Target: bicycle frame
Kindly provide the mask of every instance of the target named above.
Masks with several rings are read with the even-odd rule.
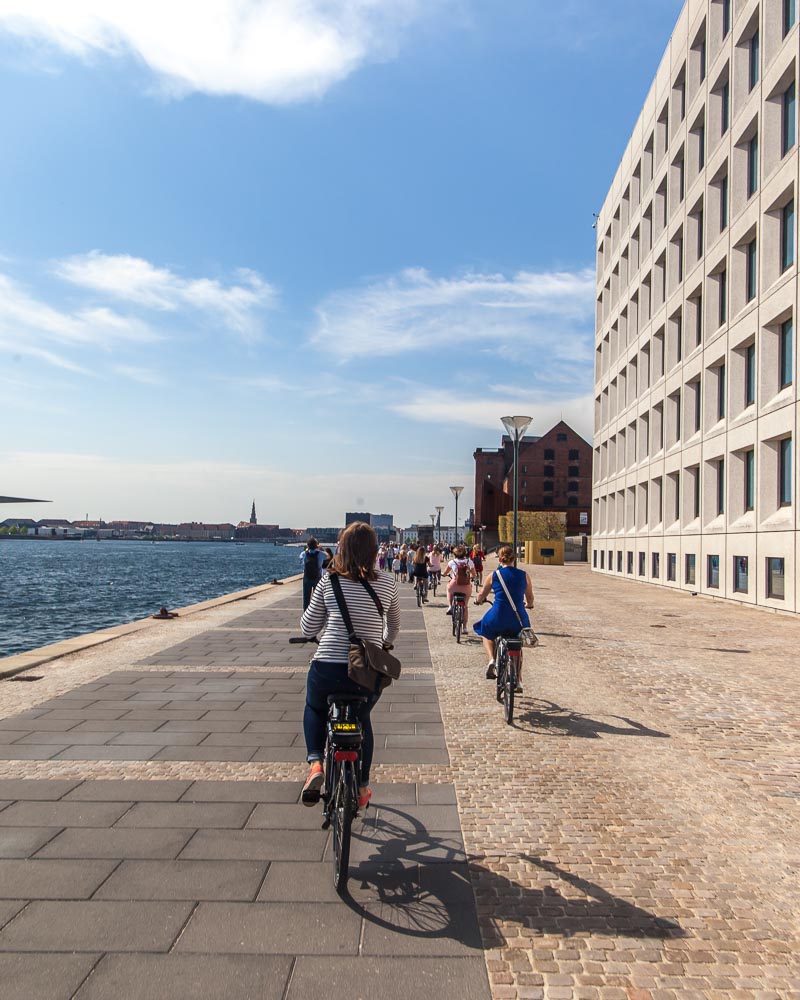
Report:
[[[452,622],[453,634],[456,638],[457,643],[460,643],[461,635],[464,628],[464,617],[466,602],[466,597],[463,593],[457,592],[453,595],[452,608]]]
[[[501,636],[496,640],[495,653],[495,659],[497,679],[497,701],[503,703],[505,721],[510,725],[513,720],[514,699],[522,662],[522,653],[523,643],[521,639]]]
[[[358,790],[363,734],[358,707],[367,700],[360,696],[334,695],[329,697],[329,708],[325,757],[325,782],[322,794],[324,814],[323,829],[333,826],[334,866],[334,886],[340,894],[345,894],[348,878],[352,820],[357,814]]]

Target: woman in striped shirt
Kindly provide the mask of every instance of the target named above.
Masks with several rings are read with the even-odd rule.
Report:
[[[364,735],[359,783],[359,809],[367,805],[371,795],[368,785],[374,745],[370,713],[379,697],[348,678],[349,635],[342,618],[330,580],[330,574],[337,574],[355,633],[359,638],[377,643],[393,643],[399,631],[400,611],[397,582],[388,574],[374,570],[378,551],[377,536],[371,526],[360,521],[348,526],[340,537],[338,550],[328,574],[315,589],[310,604],[301,617],[303,635],[310,637],[322,632],[317,653],[309,668],[304,716],[304,733],[310,770],[302,792],[302,802],[310,806],[318,802],[324,778],[322,763],[324,754],[329,695],[339,693],[359,694],[369,697],[360,714]],[[381,617],[375,604],[362,580],[369,581],[384,609],[385,619]]]

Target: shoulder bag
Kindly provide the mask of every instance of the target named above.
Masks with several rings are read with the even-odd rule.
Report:
[[[399,660],[381,645],[369,640],[360,639],[355,633],[353,623],[347,607],[338,574],[333,573],[329,577],[334,595],[350,640],[350,646],[348,658],[348,677],[356,683],[374,693],[380,693],[400,676],[402,666]],[[382,620],[385,616],[384,609],[376,592],[366,580],[359,580],[372,599]]]
[[[524,626],[523,622],[500,571],[500,567],[495,571],[508,600],[510,605],[514,611],[520,626],[520,633],[523,640],[527,646],[534,647],[538,645],[538,638],[534,632],[533,628]]]

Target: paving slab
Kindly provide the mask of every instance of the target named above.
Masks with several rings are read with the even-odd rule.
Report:
[[[191,829],[113,829],[67,829],[62,832],[56,831],[41,831],[42,842],[47,844],[36,854],[37,858],[92,859],[174,859],[183,849],[194,833]],[[15,856],[27,856],[37,851],[34,847],[25,855]],[[0,834],[0,850],[2,844],[3,830]]]
[[[273,860],[318,861],[322,859],[328,835],[325,831],[269,830],[199,830],[181,853],[181,859],[228,860]]]
[[[81,983],[87,978],[101,956],[93,954],[75,954],[11,953],[0,955],[0,978],[3,1000],[71,1000]]]
[[[77,994],[74,1000],[107,1000],[110,996],[131,1000],[222,1000],[283,1000],[293,963],[289,956],[223,955],[108,955],[104,957],[91,977]]]
[[[112,900],[177,901],[205,900],[214,901],[253,901],[264,881],[268,865],[263,862],[227,861],[129,861],[123,862],[102,885],[94,898]]]
[[[118,864],[114,861],[34,860],[0,860],[0,898],[11,899],[24,898],[31,899],[65,899],[69,900],[88,899],[108,877]]]
[[[137,803],[117,822],[117,828],[176,828],[187,827],[193,829],[240,829],[244,827],[253,810],[253,806],[248,803],[193,803],[189,802],[159,803]]]
[[[131,808],[132,802],[108,803],[61,801],[57,802],[16,802],[0,813],[0,828],[5,826],[62,827],[110,827]]]

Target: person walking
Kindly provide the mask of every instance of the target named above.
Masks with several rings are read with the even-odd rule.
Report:
[[[375,571],[378,548],[377,537],[372,527],[362,522],[355,522],[346,527],[341,536],[337,553],[327,575],[314,591],[309,607],[304,611],[301,621],[302,633],[308,637],[321,635],[317,652],[309,667],[303,723],[309,771],[301,796],[304,805],[311,806],[318,802],[324,779],[323,767],[329,695],[341,693],[364,695],[368,701],[358,708],[363,730],[363,740],[358,805],[361,810],[368,805],[371,795],[369,787],[370,770],[374,751],[374,739],[370,714],[381,693],[372,692],[351,680],[348,675],[350,636],[337,602],[331,578],[336,575],[356,634],[360,639],[387,645],[392,644],[398,635],[400,626],[400,607],[397,583],[391,576]],[[385,615],[379,613],[373,594],[378,598]]]
[[[307,540],[306,547],[299,557],[303,565],[303,609],[305,610],[309,605],[313,591],[321,579],[323,564],[325,560],[325,553],[320,550],[316,539],[312,536]]]
[[[474,628],[475,634],[480,636],[489,658],[486,673],[487,680],[496,678],[495,657],[495,640],[500,636],[517,636],[522,627],[531,627],[528,611],[534,607],[534,598],[532,581],[528,573],[514,566],[514,555],[512,546],[503,545],[498,552],[499,567],[488,576],[476,598],[476,603],[481,604],[485,602],[491,589],[495,595],[492,606]],[[522,660],[520,660],[517,691],[522,694]]]

